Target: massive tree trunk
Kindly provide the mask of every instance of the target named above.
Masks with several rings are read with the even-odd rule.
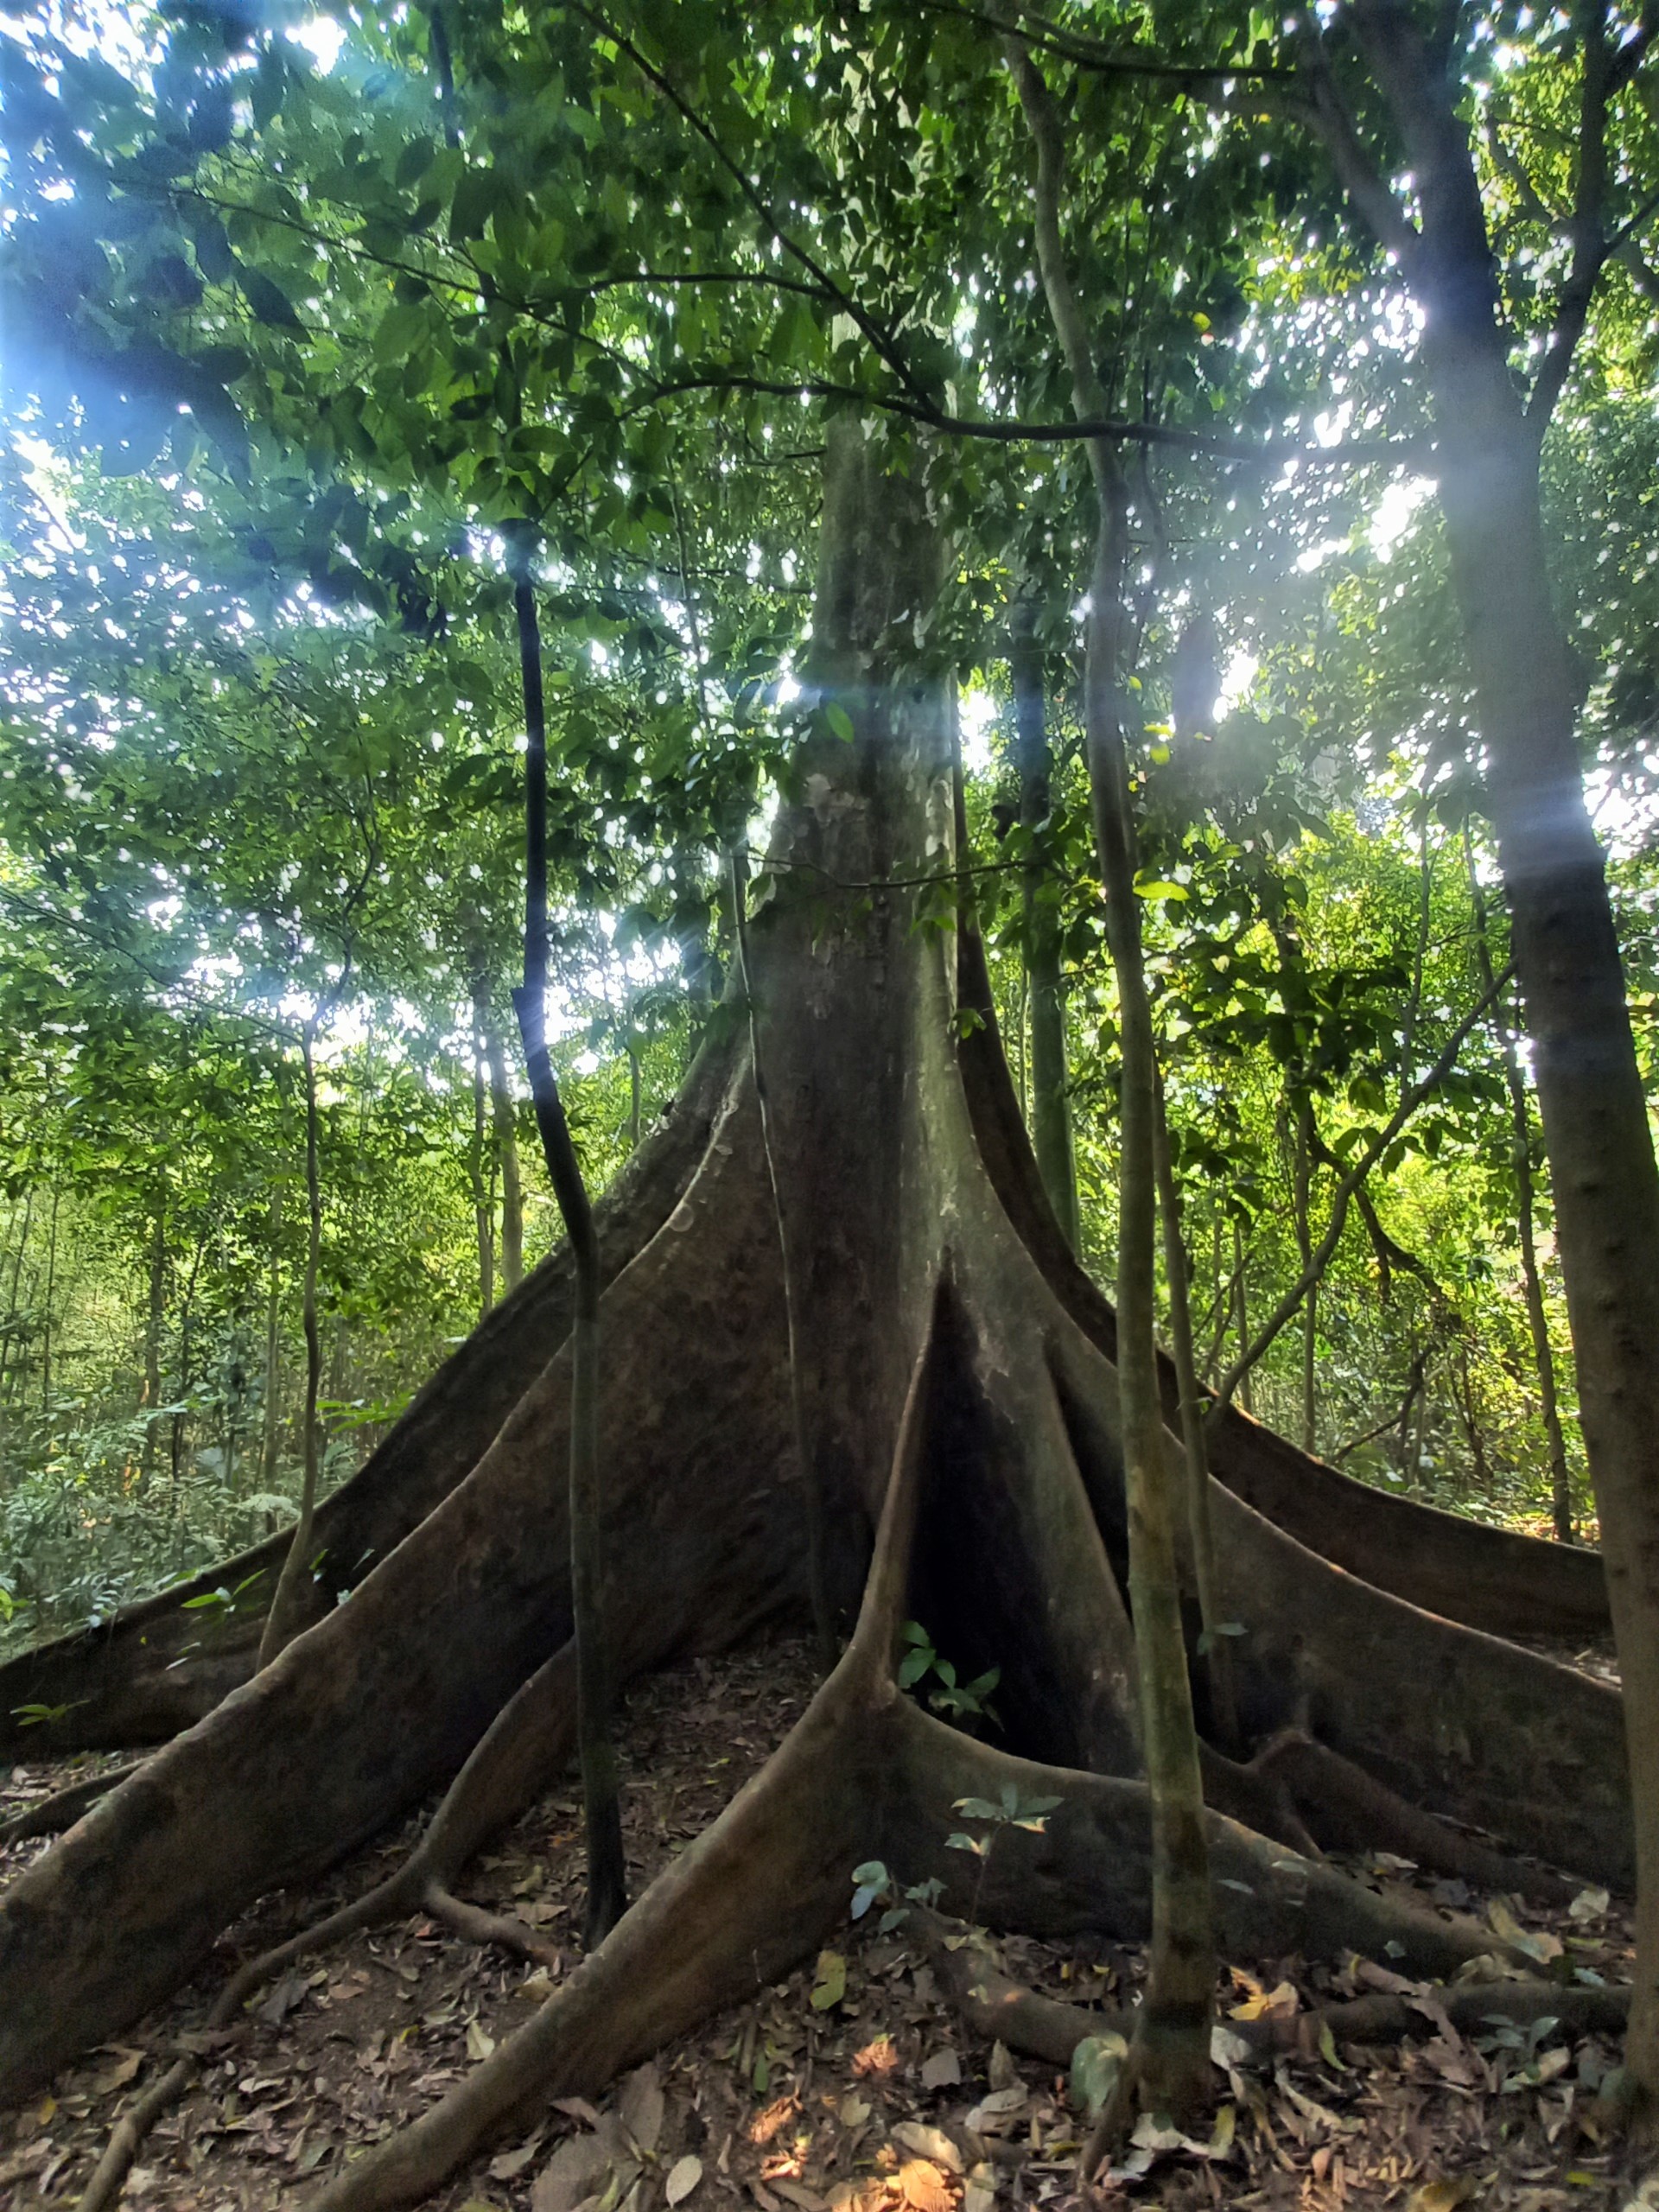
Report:
[[[956,833],[950,687],[911,643],[938,562],[916,493],[842,425],[832,442],[816,677],[855,730],[806,745],[779,823],[772,890],[753,925],[752,1001],[770,1103],[771,1149],[796,1291],[804,1471],[794,1446],[772,1185],[762,1154],[747,1035],[726,1022],[608,1219],[602,1405],[612,1603],[625,1675],[806,1606],[808,1484],[822,1504],[830,1595],[858,1631],[785,1748],[524,2029],[406,2133],[351,2164],[324,2195],[334,2210],[417,2201],[529,2101],[578,2092],[810,1950],[845,1910],[853,1865],[879,1853],[906,1882],[938,1872],[960,1904],[960,1857],[943,1848],[954,1798],[1016,1786],[1063,1800],[1047,1833],[1000,1853],[980,1910],[1005,1926],[1144,1933],[1150,1895],[1110,1311],[1078,1268],[1044,1199],[988,1012],[983,963],[973,937],[917,927],[919,874],[950,868]],[[551,1265],[496,1311],[332,1510],[332,1544],[373,1541],[371,1569],[281,1655],[116,1790],[15,1883],[0,1903],[0,2097],[17,2097],[175,1990],[250,1900],[345,1852],[454,1770],[502,1707],[568,1637],[570,1611],[562,1465],[568,1447],[567,1274]],[[1397,1945],[1413,1971],[1443,1974],[1494,1943],[1490,1932],[1402,1910],[1247,1827],[1346,1837],[1356,1800],[1321,1777],[1357,1777],[1585,1874],[1622,1882],[1631,1866],[1617,1694],[1575,1673],[1409,1604],[1289,1535],[1241,1493],[1310,1484],[1301,1533],[1369,1552],[1346,1487],[1237,1414],[1219,1426],[1214,1508],[1223,1611],[1240,1622],[1234,1681],[1244,1744],[1306,1744],[1300,1762],[1206,1760],[1217,1934],[1234,1955]],[[893,1656],[907,1618],[969,1672],[999,1663],[1006,1750],[954,1734],[897,1693]],[[146,1633],[131,1616],[98,1651],[109,1710]],[[1566,1554],[1519,1541],[1509,1586],[1547,1588]],[[77,1647],[44,1660],[69,1680]],[[147,1618],[162,1634],[175,1594]]]

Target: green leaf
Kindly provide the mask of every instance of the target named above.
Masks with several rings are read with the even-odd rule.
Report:
[[[1069,2095],[1071,2105],[1092,2120],[1099,2117],[1112,2093],[1129,2047],[1122,2034],[1115,2032],[1084,2037],[1074,2049],[1070,2069]]]
[[[844,707],[835,702],[826,702],[823,708],[824,717],[835,735],[844,742],[851,743],[855,737],[855,727],[851,717]]]
[[[500,200],[500,184],[493,168],[474,168],[466,169],[456,186],[450,209],[448,230],[451,239],[458,243],[480,238]]]
[[[815,2010],[825,2012],[841,2004],[846,1993],[847,1969],[844,1955],[826,1949],[819,1955],[816,1976],[809,2000]]]
[[[257,320],[270,326],[301,332],[305,328],[286,294],[266,273],[244,264],[237,270],[237,283]]]

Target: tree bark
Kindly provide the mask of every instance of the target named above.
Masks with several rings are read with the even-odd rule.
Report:
[[[1298,1253],[1304,1271],[1309,1267],[1313,1250],[1311,1213],[1313,1103],[1305,1095],[1297,1106],[1293,1147],[1294,1216]],[[1317,1363],[1319,1283],[1309,1285],[1303,1313],[1301,1357],[1301,1446],[1311,1457],[1317,1451]]]
[[[574,1262],[569,1498],[572,1630],[576,1656],[577,1745],[584,1804],[588,1882],[585,1938],[590,1948],[602,1941],[626,1908],[626,1880],[620,1806],[620,1783],[611,1728],[615,1668],[610,1611],[606,1497],[601,1478],[599,1336],[601,1274],[592,1207],[548,1052],[545,1036],[548,945],[547,766],[541,634],[529,533],[520,531],[511,542],[514,598],[527,736],[525,785],[525,886],[523,982],[514,999],[545,1164],[561,1213]]]
[[[147,1494],[154,1474],[157,1447],[156,1420],[161,1395],[162,1338],[165,1315],[166,1245],[164,1200],[158,1200],[153,1225],[148,1269],[144,1345],[144,1379],[141,1403],[148,1413],[141,1452],[140,1483]]]
[[[495,1295],[493,1178],[486,1139],[486,1057],[481,1032],[481,1014],[474,985],[473,1039],[473,1130],[469,1157],[469,1176],[473,1193],[479,1287],[479,1311],[480,1319],[489,1312]]]

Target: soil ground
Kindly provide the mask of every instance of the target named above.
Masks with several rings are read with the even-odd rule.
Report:
[[[435,2202],[438,2212],[998,2212],[1074,2200],[1079,2120],[1061,2075],[969,2035],[938,1999],[931,1970],[899,1929],[881,1935],[873,1911],[816,1963],[668,2048],[594,2107],[569,2099],[529,2136],[500,2145]],[[581,1874],[577,1806],[569,1782],[524,1818],[459,1885],[466,1897],[529,1920],[561,1953],[553,1974],[468,1946],[419,1916],[360,1936],[270,1987],[144,2147],[124,2200],[143,2212],[253,2212],[296,2204],[342,2159],[411,2119],[518,2024],[576,1957]],[[1203,2210],[1223,2202],[1308,2212],[1450,2212],[1465,2202],[1498,2212],[1599,2211],[1631,2202],[1611,2150],[1585,2129],[1591,2092],[1617,2054],[1605,2039],[1445,2035],[1425,2016],[1421,2036],[1391,2048],[1345,2047],[1262,2072],[1217,2067],[1217,2125],[1209,2142],[1132,2146],[1103,2200]],[[776,1642],[658,1675],[630,1694],[620,1732],[631,1876],[637,1891],[760,1765],[806,1705],[814,1682],[805,1645]],[[307,1890],[274,1894],[234,1926],[195,1985],[22,2113],[0,2117],[0,2203],[10,2212],[71,2204],[120,2113],[200,2018],[231,1969],[385,1875],[419,1830],[414,1819]],[[1626,1977],[1630,1933],[1618,1905],[1592,1891],[1553,1921],[1510,1900],[1485,1899],[1382,1856],[1342,1862],[1363,1878],[1527,1929],[1556,1974]],[[1135,1953],[1105,1945],[1064,1951],[1014,1938],[998,1945],[1006,1972],[1045,1993],[1119,2007],[1132,2002],[1142,1964]],[[1224,1975],[1222,2015],[1355,1994],[1353,1962],[1234,1961]],[[0,1771],[0,1818],[104,1763],[82,1759]],[[0,1855],[0,1884],[47,1846],[33,1841]]]

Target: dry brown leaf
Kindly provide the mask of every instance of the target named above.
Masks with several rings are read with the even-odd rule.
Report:
[[[938,2166],[927,2159],[915,2158],[906,2161],[896,2177],[897,2186],[906,2204],[912,2208],[912,2212],[951,2212],[953,2196],[945,2177]]]
[[[1000,2040],[994,2043],[988,2069],[989,2082],[993,2092],[1001,2092],[1020,2086],[1020,2075],[1007,2047]]]
[[[702,2162],[694,2154],[688,2153],[677,2161],[666,2177],[665,2196],[669,2207],[677,2206],[696,2190],[702,2177]]]
[[[1289,1981],[1281,1981],[1270,1992],[1259,1990],[1239,2005],[1230,2008],[1230,2018],[1244,2020],[1255,2020],[1270,2013],[1295,2013],[1300,2000],[1295,1987]]]
[[[531,2212],[571,2212],[591,2194],[608,2170],[610,2162],[607,2148],[595,2135],[584,2135],[569,2139],[560,2145],[534,2184],[531,2200]]]
[[[1501,1897],[1490,1900],[1486,1912],[1489,1924],[1505,1943],[1541,1963],[1547,1963],[1562,1955],[1562,1941],[1548,1929],[1530,1930],[1523,1929]]]
[[[772,2177],[770,2185],[781,2196],[798,2209],[798,2212],[828,2212],[828,2202],[823,2196],[797,2181]]]
[[[920,2068],[920,2079],[924,2087],[931,2090],[959,2084],[963,2078],[960,2059],[955,2049],[946,2044],[931,2053]]]
[[[892,2140],[903,2149],[959,2175],[963,2170],[963,2159],[957,2146],[943,2130],[916,2120],[904,2120],[894,2125],[890,2131]]]
[[[493,2178],[499,2180],[512,2179],[523,2171],[533,2159],[539,2146],[540,2132],[516,2149],[500,2153],[491,2159],[488,2171]]]
[[[130,2082],[134,2079],[143,2062],[146,2054],[141,2050],[124,2050],[118,2063],[92,2084],[92,2094],[100,2096],[110,2094]]]
[[[653,2152],[660,2136],[664,2115],[664,2101],[659,2072],[654,2062],[648,2061],[629,2075],[622,2086],[617,2110],[624,2127],[642,2152]]]

